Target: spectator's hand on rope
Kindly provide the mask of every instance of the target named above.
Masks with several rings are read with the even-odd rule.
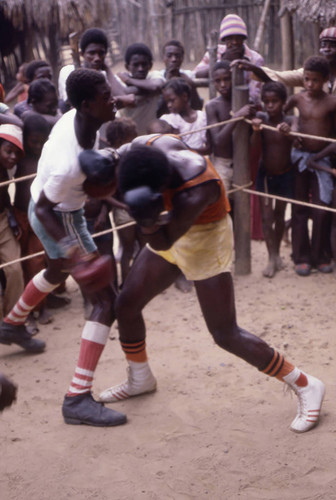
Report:
[[[278,131],[286,135],[289,135],[290,131],[291,133],[291,128],[289,124],[285,122],[281,122],[283,123],[278,124],[276,128],[277,128]]]
[[[254,117],[251,121],[252,128],[254,132],[260,132],[262,129],[262,120],[260,118]]]

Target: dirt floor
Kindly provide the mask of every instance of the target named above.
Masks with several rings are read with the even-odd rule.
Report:
[[[287,246],[282,250],[287,268],[271,280],[260,276],[267,257],[264,242],[252,242],[253,270],[249,276],[234,277],[239,324],[265,339],[299,366],[326,382],[327,390],[320,426],[308,433],[300,435],[291,432],[288,427],[296,412],[296,398],[284,393],[282,384],[263,375],[250,366],[215,346],[204,325],[194,292],[183,294],[173,287],[154,300],[145,310],[148,332],[148,349],[153,370],[158,380],[158,392],[119,403],[115,407],[127,413],[128,424],[114,428],[98,428],[65,425],[61,415],[61,403],[74,369],[84,320],[81,296],[75,283],[68,280],[68,292],[73,302],[66,309],[55,311],[53,323],[41,328],[40,337],[48,342],[45,354],[29,356],[14,346],[0,346],[0,369],[19,384],[18,402],[0,416],[0,500],[63,500],[68,499],[131,500],[234,499],[298,500],[336,499],[335,442],[336,389],[334,361],[336,346],[333,306],[336,275],[313,274],[307,278],[299,278],[294,274]],[[96,375],[94,393],[125,379],[125,362],[119,346],[117,329],[113,327]]]

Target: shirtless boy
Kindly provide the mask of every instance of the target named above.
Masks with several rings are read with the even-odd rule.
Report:
[[[219,96],[211,100],[207,103],[205,108],[207,119],[207,126],[238,117],[247,117],[254,113],[254,106],[249,104],[243,107],[238,111],[231,115],[232,105],[232,97],[231,95],[232,87],[230,63],[227,61],[216,62],[213,68],[212,77],[216,91],[219,93]],[[236,125],[236,121],[235,122],[213,128],[208,130],[208,138],[212,152],[211,160],[222,180],[227,191],[231,188],[233,175],[233,153],[232,134]]]
[[[336,107],[336,96],[323,92],[323,86],[329,76],[329,65],[325,58],[317,56],[306,59],[304,66],[304,91],[290,97],[284,109],[286,111],[296,107],[299,112],[298,130],[303,133],[325,137],[332,137]],[[313,266],[323,273],[332,272],[329,237],[329,214],[325,211],[298,205],[294,205],[293,211],[292,226],[293,257],[296,273],[301,276],[308,276]],[[332,201],[333,181],[331,174],[320,170],[312,170],[307,167],[307,160],[326,146],[326,141],[303,138],[300,149],[292,149],[292,161],[295,165],[295,199],[307,202],[310,201],[310,194],[312,203],[327,207]],[[308,218],[311,214],[313,222],[311,241],[309,240],[308,225]]]
[[[215,341],[220,347],[241,358],[265,373],[286,382],[298,396],[298,413],[291,425],[292,430],[298,432],[308,431],[317,423],[324,392],[324,383],[297,369],[262,340],[238,326],[236,320],[233,284],[230,269],[232,254],[232,224],[228,213],[230,208],[222,182],[210,162],[200,155],[189,150],[178,137],[151,135],[137,138],[123,151],[118,177],[119,187],[132,214],[137,221],[149,245],[142,249],[129,274],[116,303],[116,311],[119,327],[121,345],[129,365],[129,378],[123,383],[105,390],[100,396],[101,401],[113,402],[156,390],[156,381],[148,362],[145,343],[146,331],[142,311],[148,302],[172,284],[182,269],[188,279],[194,280],[197,295],[206,324]],[[161,214],[164,208],[169,214]]]
[[[285,116],[283,108],[287,98],[286,88],[282,83],[274,82],[264,83],[262,90],[261,97],[266,112],[258,112],[256,117],[251,121],[254,132],[252,142],[261,141],[262,155],[257,177],[256,190],[289,198],[293,198],[294,179],[291,158],[292,139],[288,135],[294,118]],[[284,219],[287,202],[260,197],[260,202],[263,232],[268,252],[268,263],[263,272],[263,276],[271,278],[275,275],[276,271],[281,270],[283,266],[280,256],[280,246],[285,227]],[[263,123],[277,128],[284,133],[278,133],[262,127]]]

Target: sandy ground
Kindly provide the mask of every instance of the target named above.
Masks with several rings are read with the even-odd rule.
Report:
[[[48,347],[44,354],[29,356],[14,346],[0,346],[0,368],[19,385],[18,402],[0,416],[0,500],[91,499],[107,500],[216,499],[310,499],[336,499],[335,444],[336,393],[334,360],[336,345],[333,312],[336,275],[313,274],[307,278],[298,278],[293,271],[288,248],[282,249],[287,268],[271,280],[260,276],[267,255],[263,242],[252,242],[253,272],[247,276],[234,278],[239,323],[261,336],[299,366],[324,380],[327,390],[320,426],[301,436],[288,430],[296,411],[296,399],[283,392],[282,384],[263,375],[250,366],[215,346],[204,325],[194,292],[184,295],[173,287],[154,300],[145,310],[148,332],[148,349],[153,370],[158,380],[158,392],[119,403],[115,407],[128,414],[128,424],[114,428],[98,428],[65,425],[61,415],[61,403],[74,369],[84,320],[82,301],[76,284],[69,279],[68,290],[73,302],[67,309],[55,311],[54,323],[41,328],[40,337],[47,341]],[[96,375],[94,390],[96,395],[107,386],[125,379],[125,361],[119,346],[117,329],[113,327]]]

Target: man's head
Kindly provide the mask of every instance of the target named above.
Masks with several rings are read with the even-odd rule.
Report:
[[[172,173],[172,169],[164,153],[152,146],[134,145],[121,159],[118,175],[118,185],[131,214],[140,225],[145,227],[154,225],[157,221],[164,208],[162,193],[169,184]]]
[[[247,37],[247,30],[246,25],[242,19],[238,15],[234,14],[229,14],[225,16],[221,22],[220,29],[220,42],[224,43],[227,48],[227,58],[231,60],[243,57],[244,53],[244,42]]]
[[[170,70],[172,69],[179,70],[182,64],[184,56],[184,48],[181,42],[177,40],[171,40],[166,42],[163,48],[163,60],[165,64],[166,69]]]
[[[326,58],[328,62],[334,61],[336,64],[336,27],[331,27],[323,30],[319,36],[320,42],[320,54]]]
[[[55,116],[57,112],[58,103],[58,99],[56,89],[53,83],[49,80],[44,78],[45,79],[38,79],[33,81],[29,87],[28,94],[28,98],[27,102],[32,105],[34,111],[41,114],[51,115]]]
[[[97,70],[101,70],[104,68],[106,55],[108,46],[108,41],[106,35],[102,29],[96,28],[90,28],[84,32],[81,38],[79,43],[82,56],[84,60],[84,67],[87,68]]]
[[[41,154],[44,143],[47,141],[51,128],[51,126],[44,117],[38,114],[32,112],[28,114],[24,117],[23,138],[24,149],[26,153],[37,158],[39,158]]]
[[[151,51],[148,46],[142,43],[135,43],[127,47],[125,54],[125,65],[126,69],[130,72],[131,76],[136,79],[145,79],[152,66],[153,62],[153,56]]]
[[[114,119],[115,115],[115,106],[111,94],[111,88],[102,73],[91,69],[80,68],[71,72],[66,82],[66,89],[69,100],[74,108],[89,117],[97,123],[103,123]]]
[[[42,78],[46,78],[50,80],[52,79],[52,72],[51,67],[49,63],[43,60],[34,60],[27,64],[25,71],[25,75],[28,83],[30,83],[35,80],[38,79]]]

